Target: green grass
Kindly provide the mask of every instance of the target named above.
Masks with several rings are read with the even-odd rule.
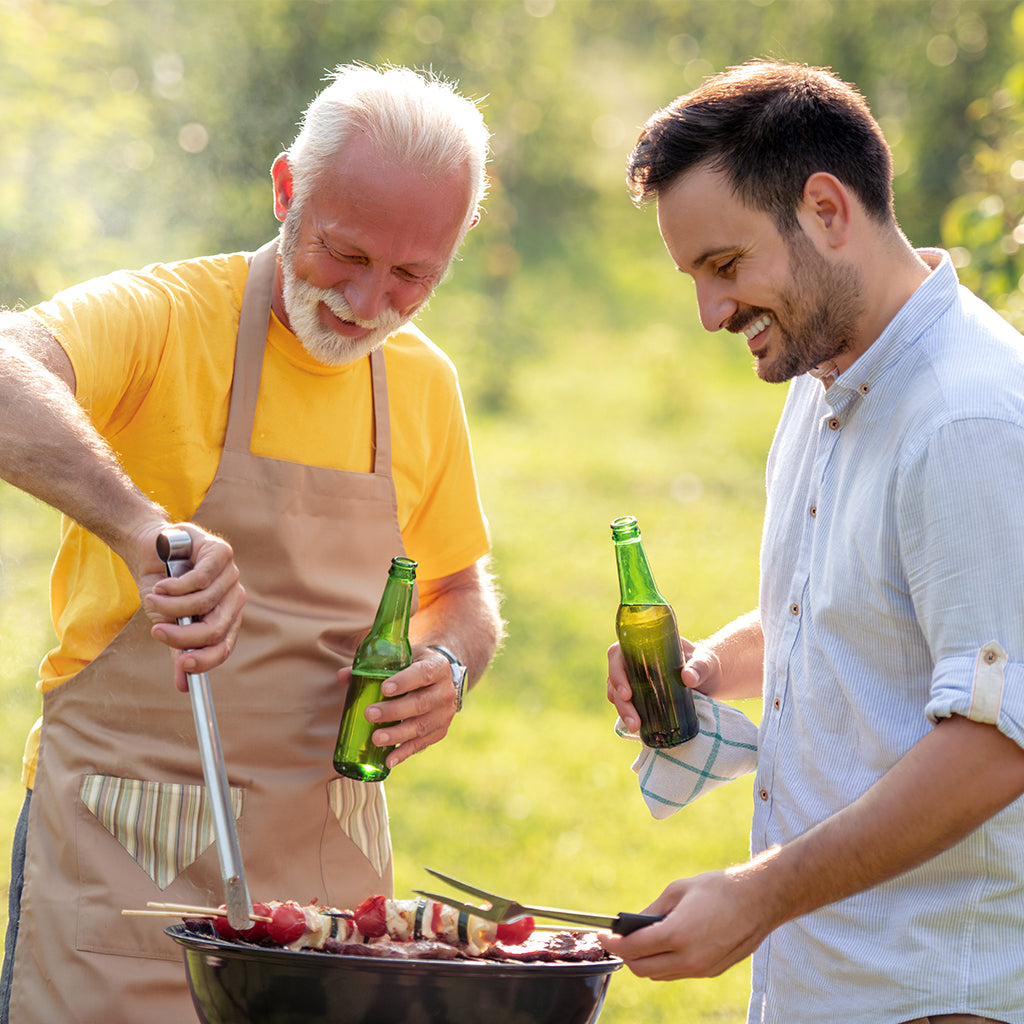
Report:
[[[697,638],[755,604],[764,458],[783,392],[758,382],[732,339],[689,342],[665,322],[658,326],[548,331],[548,349],[510,366],[505,411],[499,414],[470,413],[476,458],[509,625],[508,642],[446,739],[394,773],[388,789],[399,895],[431,883],[422,869],[427,864],[528,901],[598,911],[640,910],[674,879],[745,859],[750,805],[749,778],[716,791],[664,822],[650,818],[630,769],[632,745],[613,736],[613,711],[605,700],[606,648],[612,642],[618,597],[609,521],[618,514],[637,514],[660,588],[674,605],[683,632]],[[57,526],[52,512],[0,485],[0,695],[5,713],[0,743],[0,878],[8,878],[10,836],[21,800],[20,764],[23,736],[39,710],[34,674],[52,636],[44,592]],[[745,961],[719,978],[662,984],[639,980],[624,970],[614,975],[601,1023],[737,1024],[744,1019],[750,968]],[[475,352],[459,352],[441,323],[426,326],[473,379]],[[693,323],[691,309],[675,311],[680,323]]]

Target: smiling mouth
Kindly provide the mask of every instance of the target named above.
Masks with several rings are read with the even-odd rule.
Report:
[[[326,311],[328,324],[336,331],[353,337],[365,335],[371,328],[355,320],[343,317],[333,310],[329,304],[322,302],[322,308]]]
[[[759,317],[742,329],[742,333],[753,350],[754,347],[753,342],[772,324],[772,317],[766,314]]]

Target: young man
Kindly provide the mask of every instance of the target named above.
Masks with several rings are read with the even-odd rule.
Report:
[[[408,322],[429,297],[477,216],[484,190],[488,132],[475,105],[441,81],[404,70],[342,67],[308,110],[299,137],[273,164],[274,211],[283,223],[280,246],[115,274],[74,288],[4,323],[0,391],[0,474],[67,514],[51,592],[59,643],[42,664],[44,702],[38,759],[30,748],[23,891],[11,908],[20,924],[4,960],[11,1018],[19,1024],[181,1022],[194,1016],[179,951],[152,920],[120,915],[151,900],[216,906],[224,897],[188,700],[171,679],[214,668],[214,697],[249,889],[254,899],[310,899],[345,908],[392,887],[391,850],[383,788],[337,777],[331,763],[353,654],[374,615],[393,555],[417,559],[419,603],[411,627],[415,663],[384,684],[390,703],[369,708],[367,717],[390,724],[373,734],[393,766],[444,737],[460,704],[463,680],[480,678],[502,634],[497,593],[487,568],[488,539],[456,375],[448,358]],[[194,540],[194,569],[177,580],[165,579],[154,538],[171,523],[183,524]],[[176,650],[175,669],[155,638]]]
[[[1017,934],[1024,911],[1024,540],[1018,521],[1024,497],[1024,347],[1019,333],[959,284],[947,253],[911,248],[892,214],[891,154],[860,93],[823,70],[770,62],[746,64],[716,77],[652,116],[630,158],[628,178],[637,200],[657,199],[659,229],[676,267],[693,279],[704,328],[735,332],[748,346],[764,381],[792,381],[769,457],[758,608],[694,648],[684,679],[707,695],[725,699],[764,696],[749,863],[670,884],[650,908],[666,921],[604,944],[640,975],[660,979],[713,975],[754,953],[750,1022],[875,1024],[978,1019],[1024,1024],[1024,975]],[[618,649],[609,651],[609,696],[627,727],[638,725]]]

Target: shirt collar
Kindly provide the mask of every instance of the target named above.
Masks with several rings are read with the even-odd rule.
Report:
[[[825,400],[831,407],[845,406],[856,393],[865,394],[877,383],[889,377],[904,359],[917,345],[921,337],[948,308],[955,299],[959,281],[949,253],[941,249],[921,248],[916,253],[931,268],[931,272],[889,323],[883,332],[851,366],[836,378],[826,391]]]

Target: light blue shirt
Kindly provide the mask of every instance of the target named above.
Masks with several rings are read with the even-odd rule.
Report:
[[[765,639],[765,700],[754,789],[752,852],[787,842],[848,805],[872,785],[942,718],[955,714],[991,723],[1024,747],[1024,338],[959,284],[947,253],[921,251],[934,270],[877,340],[827,391],[809,374],[793,380],[769,456],[759,604]],[[895,879],[791,922],[772,933],[754,955],[750,1022],[892,1024],[932,1014],[962,1012],[1024,1024],[1024,797],[946,852]]]

